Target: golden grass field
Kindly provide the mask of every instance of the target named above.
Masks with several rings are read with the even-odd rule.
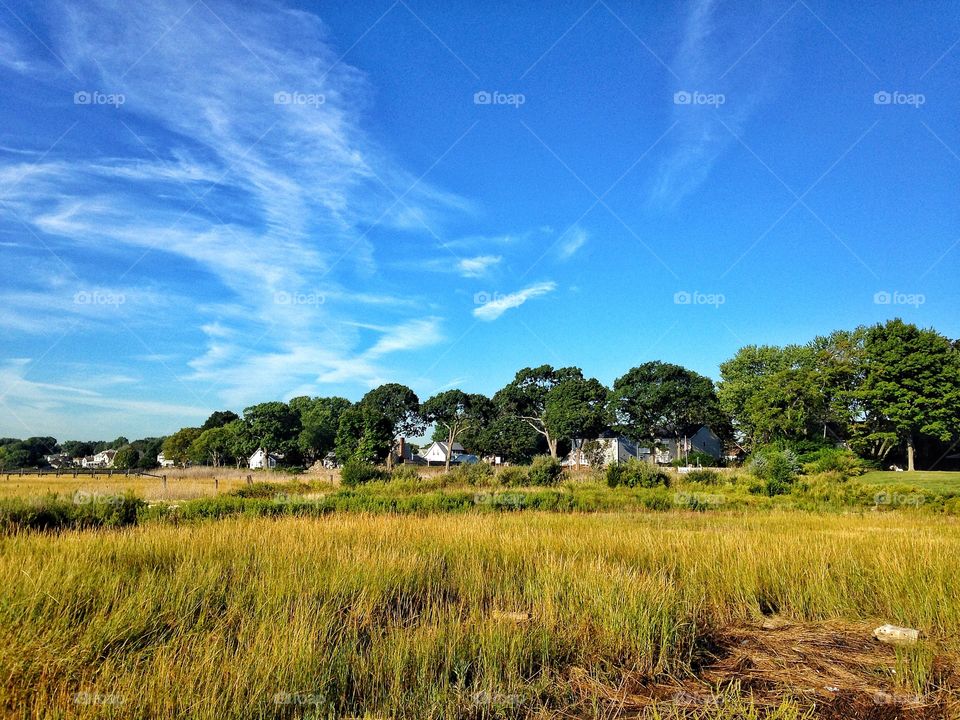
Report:
[[[243,518],[184,524],[150,523],[123,530],[12,534],[0,537],[0,710],[5,717],[42,718],[549,718],[682,717],[715,718],[919,718],[948,717],[957,698],[956,655],[960,648],[960,526],[954,518],[914,513],[669,513],[562,514],[525,513],[409,516],[345,514],[316,518]],[[899,651],[873,641],[869,630],[885,621],[917,628],[925,635],[920,645]]]
[[[149,502],[186,500],[231,492],[247,484],[246,478],[250,476],[254,482],[287,482],[295,478],[339,484],[338,470],[314,471],[296,476],[276,471],[267,473],[245,469],[197,467],[184,469],[172,468],[152,470],[152,474],[166,475],[166,484],[161,478],[116,474],[81,475],[75,478],[71,474],[53,475],[34,475],[0,474],[0,498],[35,497],[50,493],[68,497],[78,490],[112,494],[131,492]]]

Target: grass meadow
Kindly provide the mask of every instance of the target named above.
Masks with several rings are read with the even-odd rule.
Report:
[[[773,509],[763,512],[470,513],[417,515],[337,513],[316,517],[232,517],[206,523],[145,521],[134,527],[51,533],[17,531],[0,536],[0,710],[4,716],[30,718],[548,718],[650,718],[952,717],[960,622],[960,525],[954,517],[905,511],[825,513]],[[871,640],[870,629],[884,621],[920,629],[924,640],[912,648],[894,649]]]

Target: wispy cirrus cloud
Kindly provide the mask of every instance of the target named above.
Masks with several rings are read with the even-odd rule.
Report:
[[[456,265],[461,275],[465,277],[481,277],[491,268],[495,266],[501,262],[503,256],[497,255],[482,255],[473,257],[461,259]]]
[[[587,232],[581,227],[575,227],[567,232],[559,247],[558,253],[560,258],[565,260],[570,258],[588,242],[589,236]]]
[[[47,42],[56,58],[44,53],[17,64],[17,71],[61,78],[63,116],[80,124],[48,151],[0,152],[0,219],[20,233],[25,223],[62,262],[59,270],[79,287],[102,288],[101,266],[120,284],[151,274],[161,279],[201,274],[194,298],[189,283],[165,299],[177,304],[176,320],[165,334],[193,344],[198,330],[204,342],[176,381],[196,387],[197,395],[242,403],[307,382],[369,382],[388,373],[377,364],[392,352],[413,351],[440,341],[442,319],[412,316],[421,305],[413,296],[354,289],[347,278],[376,271],[378,250],[368,231],[375,226],[411,233],[442,227],[448,218],[474,212],[469,200],[438,187],[397,162],[363,131],[362,115],[371,95],[365,75],[342,59],[321,19],[309,12],[219,2],[94,0],[81,6],[65,4],[44,14],[52,24]],[[95,332],[102,308],[71,305],[69,295],[44,297],[21,287],[0,319],[0,324],[21,333],[76,319],[87,332]],[[74,104],[74,91],[123,94],[120,108]],[[347,323],[370,312],[395,329],[369,338]],[[146,355],[170,357],[144,333]],[[414,339],[398,339],[396,329],[408,330]],[[97,131],[77,142],[89,124]]]
[[[508,310],[519,307],[530,299],[550,293],[556,289],[556,282],[548,281],[534,284],[519,291],[503,295],[496,295],[489,301],[479,306],[473,310],[473,315],[477,318],[484,321],[492,321],[497,319]]]
[[[783,66],[783,60],[770,57],[788,52],[788,44],[774,32],[788,14],[790,6],[763,2],[752,2],[738,5],[724,4],[714,0],[693,0],[688,6],[677,51],[669,63],[678,79],[674,91],[672,116],[675,124],[664,143],[666,150],[653,177],[649,200],[654,205],[672,207],[700,186],[709,176],[718,158],[732,145],[747,123],[770,94],[776,78],[777,68]],[[749,38],[762,38],[758,47],[751,47]]]

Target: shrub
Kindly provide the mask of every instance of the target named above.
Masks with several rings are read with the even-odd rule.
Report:
[[[390,473],[390,481],[417,482],[422,479],[419,470],[415,465],[409,464],[402,464],[395,467]]]
[[[497,482],[506,486],[520,486],[528,484],[528,472],[526,468],[518,466],[510,466],[502,468],[497,474],[496,477]]]
[[[720,473],[714,470],[706,469],[697,469],[691,471],[685,475],[686,481],[700,483],[707,485],[714,485],[718,484],[722,481],[722,477]]]
[[[631,458],[626,463],[609,465],[606,472],[607,483],[611,488],[616,486],[651,488],[660,486],[669,487],[672,479],[668,473],[656,465]]]
[[[388,474],[379,468],[369,463],[354,460],[350,460],[342,466],[340,475],[343,485],[351,487],[367,483],[373,481],[381,481],[388,478]]]
[[[534,458],[528,473],[528,482],[532,485],[551,486],[555,485],[559,482],[563,472],[563,468],[558,459],[546,455],[542,455]]]
[[[670,464],[677,467],[686,466],[713,467],[718,466],[718,460],[709,454],[697,451],[688,454],[686,458],[679,458]]]
[[[829,472],[837,472],[845,479],[863,474],[865,470],[862,462],[858,456],[850,450],[838,448],[824,448],[809,455],[809,461],[804,464],[804,472],[811,475]]]
[[[456,467],[452,474],[456,482],[473,485],[484,486],[493,484],[494,478],[494,470],[488,463],[478,463],[468,464],[464,463]]]
[[[752,455],[748,466],[751,473],[764,482],[765,494],[772,496],[788,493],[800,470],[800,465],[795,453],[790,449],[771,446],[758,450]]]

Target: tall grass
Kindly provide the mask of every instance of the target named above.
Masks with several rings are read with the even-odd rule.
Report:
[[[885,621],[917,627],[936,641],[960,632],[960,528],[953,522],[918,514],[821,515],[773,511],[757,515],[645,514],[558,515],[541,513],[410,516],[352,514],[274,519],[245,517],[188,525],[149,524],[127,529],[48,534],[18,533],[0,538],[0,714],[27,717],[273,718],[371,716],[397,718],[550,716],[567,710],[581,717],[608,713],[603,697],[586,695],[572,679],[586,677],[598,688],[686,675],[711,630],[773,612],[798,620]]]

